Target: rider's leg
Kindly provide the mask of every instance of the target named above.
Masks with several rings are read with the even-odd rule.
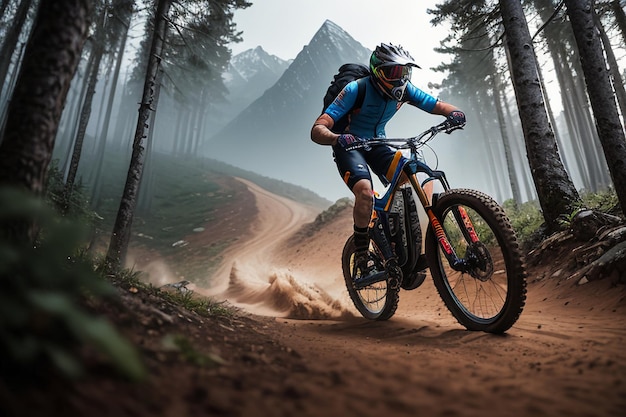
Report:
[[[355,196],[355,202],[353,212],[353,217],[355,228],[367,229],[371,219],[373,204],[373,192],[371,183],[369,179],[361,179],[354,184],[352,191]]]
[[[359,270],[359,275],[362,276],[369,274],[369,269],[368,265],[369,259],[369,239],[368,228],[371,217],[373,205],[373,193],[371,183],[369,179],[361,179],[354,184],[352,191],[355,196],[355,202],[353,210],[354,230],[355,256],[355,269]]]
[[[365,156],[366,152],[357,150],[351,151],[347,151],[340,146],[333,146],[334,155],[334,159],[343,180],[355,196],[355,201],[353,210],[354,230],[354,242],[356,247],[354,263],[354,276],[363,276],[368,274],[369,270],[368,266],[369,260],[369,239],[368,228],[371,217],[373,205],[373,196],[371,176]]]
[[[374,147],[371,151],[366,153],[366,160],[371,169],[380,179],[384,186],[390,183],[397,174],[401,175],[400,181],[405,181],[406,177],[402,171],[407,159],[401,153],[387,147]],[[395,289],[399,288],[403,280],[402,271],[397,262],[397,258],[393,257],[386,260],[385,267],[389,275],[388,284],[390,287]]]

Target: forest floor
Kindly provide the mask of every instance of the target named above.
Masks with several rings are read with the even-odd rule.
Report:
[[[504,336],[467,331],[450,316],[429,279],[415,291],[402,291],[398,311],[390,321],[374,322],[361,318],[348,300],[341,275],[340,253],[351,228],[350,210],[345,210],[318,230],[298,233],[302,226],[315,218],[316,211],[247,184],[255,199],[234,223],[247,233],[228,250],[210,288],[188,287],[196,293],[223,300],[238,310],[234,316],[203,317],[150,293],[119,287],[120,302],[93,306],[138,346],[149,374],[144,382],[129,382],[95,360],[90,376],[75,383],[56,379],[36,387],[19,388],[0,383],[1,416],[172,416],[272,416],[623,416],[626,402],[626,288],[607,279],[581,285],[570,277],[577,271],[572,252],[579,245],[570,240],[533,256],[530,263],[527,305],[518,322]],[[174,349],[166,342],[174,335],[190,342],[188,349]]]

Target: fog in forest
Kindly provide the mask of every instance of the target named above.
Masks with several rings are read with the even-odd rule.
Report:
[[[330,201],[351,195],[335,171],[330,148],[315,145],[309,138],[310,127],[321,110],[322,97],[336,70],[344,62],[367,62],[371,50],[334,22],[327,20],[314,32],[309,34],[309,41],[297,55],[283,59],[266,52],[262,44],[209,66],[192,59],[198,51],[187,53],[176,50],[166,55],[158,80],[156,110],[149,121],[148,156],[153,152],[182,158],[208,157],[271,178],[304,187]],[[506,56],[502,47],[476,49],[476,53],[460,55],[452,74],[447,70],[439,73],[443,81],[428,79],[439,62],[424,62],[425,71],[414,71],[413,81],[420,89],[463,108],[469,120],[466,128],[451,135],[440,135],[424,149],[424,156],[431,167],[445,170],[453,186],[481,189],[501,201],[513,198],[512,181],[516,183],[521,201],[536,199],[514,92],[505,68]],[[123,43],[116,38],[102,57],[88,118],[77,177],[88,187],[93,187],[100,175],[106,175],[102,160],[115,160],[122,171],[126,169],[136,128],[138,105],[143,85],[141,56],[146,47],[145,12],[131,15],[129,36]],[[581,94],[584,89],[573,51],[563,48],[575,73],[554,66],[555,55],[543,37],[547,29],[535,41],[547,101],[563,164],[578,190],[594,191],[610,187],[610,179],[588,103]],[[80,126],[92,61],[86,55],[81,62],[68,96],[54,148],[54,157],[63,173],[67,173]],[[387,126],[387,137],[413,136],[442,120],[406,105]],[[622,39],[608,12],[604,19],[617,62],[623,66],[626,53]],[[206,49],[199,38],[195,44],[185,39],[186,48]],[[540,29],[541,20],[534,19],[528,24],[532,34]],[[181,41],[174,32],[167,41],[180,47]],[[440,54],[441,62],[450,62],[450,54]],[[3,102],[8,103],[8,88],[3,89]],[[494,91],[501,97],[496,110]],[[533,9],[529,16],[545,15]],[[491,87],[495,79],[497,90]]]

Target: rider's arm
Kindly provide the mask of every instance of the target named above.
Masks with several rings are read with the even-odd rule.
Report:
[[[339,134],[333,133],[331,130],[336,120],[339,120],[351,110],[355,104],[358,93],[358,83],[355,81],[348,83],[335,99],[316,120],[311,130],[311,139],[315,142],[322,145],[336,145]]]
[[[433,109],[432,114],[436,114],[444,116],[448,116],[451,112],[455,111],[459,111],[461,110],[451,104],[438,100],[434,108]]]
[[[311,130],[311,139],[315,142],[321,145],[335,145],[340,134],[333,133],[331,130],[334,124],[334,120],[326,113],[322,113],[315,122]]]
[[[432,114],[442,115],[447,117],[452,111],[459,111],[458,108],[448,103],[442,101],[426,93],[415,86],[411,82],[407,86],[407,91],[408,103]]]

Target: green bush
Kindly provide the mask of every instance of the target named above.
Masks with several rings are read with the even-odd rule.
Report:
[[[504,202],[503,206],[522,245],[528,247],[532,246],[543,237],[543,230],[545,221],[541,212],[538,201],[531,201],[520,204],[517,204],[511,199]],[[623,213],[620,209],[619,203],[615,190],[611,188],[607,190],[593,193],[581,193],[582,207],[618,216],[624,217]],[[572,212],[563,221],[567,223],[577,212]]]
[[[612,187],[611,189],[594,193],[585,193],[581,194],[581,197],[585,206],[592,209],[605,213],[624,217],[620,208],[616,192]]]
[[[503,202],[503,207],[508,216],[520,242],[524,246],[533,241],[537,232],[544,223],[544,219],[537,201],[529,201],[521,204],[517,204],[511,199]]]
[[[80,254],[79,247],[85,236],[85,229],[57,215],[47,203],[23,192],[7,188],[0,188],[0,353],[3,359],[1,367],[4,374],[22,376],[42,375],[48,370],[55,370],[66,377],[77,377],[84,371],[80,356],[80,347],[88,345],[100,350],[125,376],[138,380],[144,373],[144,368],[133,346],[118,334],[112,325],[103,318],[90,314],[84,307],[85,297],[103,297],[113,294],[113,289],[107,282],[95,273],[90,261]],[[13,233],[15,224],[31,224],[36,223],[40,232],[34,244],[28,239],[21,239]]]
[[[67,202],[64,200],[65,182],[64,184],[63,173],[58,169],[58,160],[53,160],[50,165],[48,172],[48,180],[46,186],[46,199],[58,213],[62,213],[73,219],[90,222],[95,219],[95,214],[90,208],[88,199],[84,192],[84,188],[80,182],[74,185],[74,189]]]

